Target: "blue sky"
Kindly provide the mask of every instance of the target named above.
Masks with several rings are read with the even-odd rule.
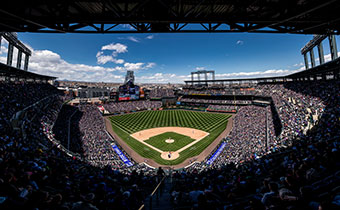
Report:
[[[52,34],[18,33],[18,38],[32,49],[33,54],[30,60],[29,70],[38,73],[56,76],[60,79],[105,82],[122,82],[127,70],[134,70],[137,82],[181,83],[189,78],[190,72],[199,69],[215,70],[218,78],[231,78],[285,75],[303,69],[303,58],[299,51],[308,41],[312,39],[312,35],[270,34],[231,33],[211,33],[145,34]],[[0,62],[4,61],[6,54],[6,43],[3,41],[0,56]],[[329,53],[328,40],[324,40],[326,59]]]

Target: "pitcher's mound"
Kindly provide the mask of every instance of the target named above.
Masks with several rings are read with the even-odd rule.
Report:
[[[171,152],[170,156],[169,153],[170,152],[162,152],[161,155],[162,158],[166,160],[173,160],[178,158],[179,157],[179,153],[177,152]]]
[[[172,139],[168,138],[170,139],[166,139],[165,142],[168,143],[172,143],[176,140]]]

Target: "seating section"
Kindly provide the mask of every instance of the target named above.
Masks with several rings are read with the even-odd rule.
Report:
[[[103,105],[106,110],[110,113],[116,113],[127,112],[144,110],[151,109],[157,109],[161,107],[162,106],[162,102],[160,101],[130,101],[128,102],[112,102],[104,104]]]
[[[175,97],[174,91],[172,89],[164,88],[153,88],[155,89],[151,89],[149,95],[150,98],[154,98],[171,97]]]
[[[340,81],[315,81],[311,83],[306,82],[279,84],[258,84],[250,91],[259,96],[270,96],[273,100],[273,107],[249,105],[239,107],[238,112],[233,118],[234,128],[223,141],[225,146],[221,153],[211,165],[204,161],[200,163],[194,163],[188,168],[166,172],[172,179],[170,191],[167,195],[172,204],[171,208],[182,209],[333,209],[339,208],[340,187],[339,155],[340,147]],[[127,167],[111,147],[117,143],[106,133],[102,116],[95,105],[81,105],[72,107],[64,104],[66,98],[61,95],[56,88],[48,84],[0,82],[1,102],[0,129],[0,209],[137,209],[144,203],[147,196],[156,187],[158,179],[157,170],[132,162],[134,166]],[[112,113],[126,112],[157,108],[161,108],[161,101],[135,101],[104,104],[105,109]],[[19,118],[21,132],[12,129],[11,119],[16,112],[24,110]],[[228,105],[209,105],[212,110],[229,110]],[[278,134],[275,129],[278,124],[282,124],[282,131]],[[278,118],[273,118],[273,110],[277,110]]]

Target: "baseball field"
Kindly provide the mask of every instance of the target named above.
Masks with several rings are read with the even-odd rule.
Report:
[[[135,113],[113,116],[109,118],[114,132],[131,148],[142,157],[152,159],[156,162],[163,165],[177,165],[189,158],[198,155],[218,137],[226,128],[230,115],[213,113],[179,110],[163,110],[161,111],[147,111]]]

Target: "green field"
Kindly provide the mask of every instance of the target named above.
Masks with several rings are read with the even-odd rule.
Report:
[[[147,111],[110,117],[113,131],[119,136],[135,151],[143,157],[153,159],[160,164],[169,165],[176,165],[191,157],[198,155],[209,145],[213,142],[226,127],[229,118],[232,115],[201,112],[180,110],[166,110],[162,111]],[[159,152],[154,150],[133,138],[129,135],[139,131],[158,127],[185,127],[199,129],[211,133],[209,135],[195,144],[180,153],[180,157],[171,161],[162,159]],[[146,142],[155,147],[163,151],[175,151],[183,147],[194,140],[189,137],[175,133],[169,132],[148,139]],[[175,142],[171,144],[165,143],[165,139],[169,138],[170,133]],[[170,144],[172,148],[168,148]]]
[[[187,136],[172,132],[167,132],[153,137],[152,137],[145,141],[147,143],[163,151],[175,151],[189,144],[195,140]],[[166,143],[165,140],[170,138],[175,140],[175,142],[173,143]]]

